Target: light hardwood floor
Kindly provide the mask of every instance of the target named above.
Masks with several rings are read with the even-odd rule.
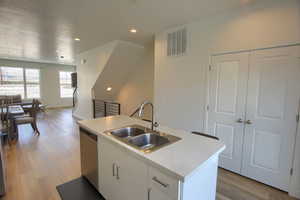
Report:
[[[33,135],[33,131],[30,126],[24,125],[19,128],[20,135],[18,142],[6,147],[7,155],[7,179],[8,187],[7,195],[0,199],[7,200],[61,200],[56,190],[56,186],[76,178],[80,176],[80,166],[79,145],[78,128],[75,121],[72,117],[72,109],[58,109],[56,110],[49,110],[46,115],[39,116],[38,125],[41,135],[37,136]],[[293,200],[294,198],[289,197],[286,193],[237,175],[222,169],[219,171],[217,200]]]

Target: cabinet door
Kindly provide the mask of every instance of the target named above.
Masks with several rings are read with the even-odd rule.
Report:
[[[117,200],[127,199],[130,200],[147,200],[147,166],[143,161],[139,160],[132,155],[125,151],[125,152],[120,150],[119,155],[121,156],[119,162],[117,172],[117,177],[120,184],[119,193],[120,195]]]
[[[281,189],[287,191],[290,180],[290,172],[293,156],[293,150],[297,125],[296,118],[299,104],[300,78],[300,70],[299,47],[289,47],[253,52],[250,58],[250,67],[248,88],[247,109],[247,119],[250,123],[246,123],[245,132],[243,164],[242,174],[249,177]]]
[[[220,156],[220,161],[219,165],[224,168],[240,174],[241,169],[243,146],[244,129],[245,109],[247,89],[248,69],[248,65],[249,53],[242,53],[237,54],[216,56],[212,56],[212,65],[209,76],[209,109],[207,119],[206,129],[208,133],[217,137],[226,145],[226,149]]]
[[[114,145],[107,141],[103,139],[99,141],[98,142],[98,148],[99,172],[99,190],[102,195],[108,200],[117,200],[121,198],[118,198],[119,194],[118,195],[120,185],[116,177],[117,171],[117,167],[118,163],[117,162],[119,159],[119,151]]]
[[[149,166],[148,184],[149,186],[148,195],[148,199],[155,200],[178,200],[179,191],[179,182],[176,178],[171,177],[157,169],[153,167]]]
[[[101,140],[99,143],[99,149],[98,151],[100,156],[99,158],[100,162],[99,165],[99,190],[102,195],[108,200],[147,200],[147,165],[143,162],[134,157],[127,152],[116,144],[113,144],[105,140]]]
[[[177,200],[175,199],[174,199],[165,193],[160,190],[160,189],[156,187],[151,187],[153,188],[149,188],[148,193],[148,200]]]

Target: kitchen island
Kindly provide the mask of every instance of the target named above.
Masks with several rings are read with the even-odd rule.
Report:
[[[218,158],[220,153],[225,149],[225,145],[216,140],[209,138],[192,134],[188,132],[180,130],[175,130],[167,127],[159,126],[156,131],[173,136],[180,139],[151,152],[142,151],[109,134],[109,130],[114,130],[135,125],[141,126],[149,128],[149,123],[144,121],[121,115],[90,120],[84,120],[78,122],[81,132],[95,135],[97,138],[97,169],[97,183],[93,186],[108,200],[214,200],[216,195],[216,189]]]

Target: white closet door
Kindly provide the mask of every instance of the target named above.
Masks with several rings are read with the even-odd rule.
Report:
[[[244,175],[280,189],[287,191],[290,178],[290,171],[292,160],[294,143],[296,131],[296,117],[299,104],[300,88],[300,74],[299,47],[289,47],[252,52],[250,56],[250,61],[246,120],[250,120],[249,124],[245,123],[244,151],[242,173]]]
[[[236,54],[217,56],[212,56],[212,68],[210,72],[209,95],[209,109],[207,119],[207,130],[209,134],[219,137],[221,141],[225,143],[226,147],[225,151],[220,156],[220,166],[224,168],[235,172],[240,173],[242,160],[242,150],[244,130],[244,125],[246,98],[248,71],[248,63],[249,53],[242,53],[240,54]]]

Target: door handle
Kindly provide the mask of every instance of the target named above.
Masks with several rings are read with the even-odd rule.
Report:
[[[150,199],[151,188],[148,188],[147,196],[147,200],[151,200]]]
[[[120,179],[119,174],[119,168],[121,167],[117,166],[116,168],[117,170],[117,172],[116,177],[118,181]]]
[[[115,168],[116,164],[114,162],[112,165],[112,170],[113,178],[115,175]]]
[[[241,119],[243,118],[239,118],[236,122],[239,123],[243,123],[245,122]]]
[[[252,123],[252,121],[250,120],[248,120],[244,123],[251,125]]]

